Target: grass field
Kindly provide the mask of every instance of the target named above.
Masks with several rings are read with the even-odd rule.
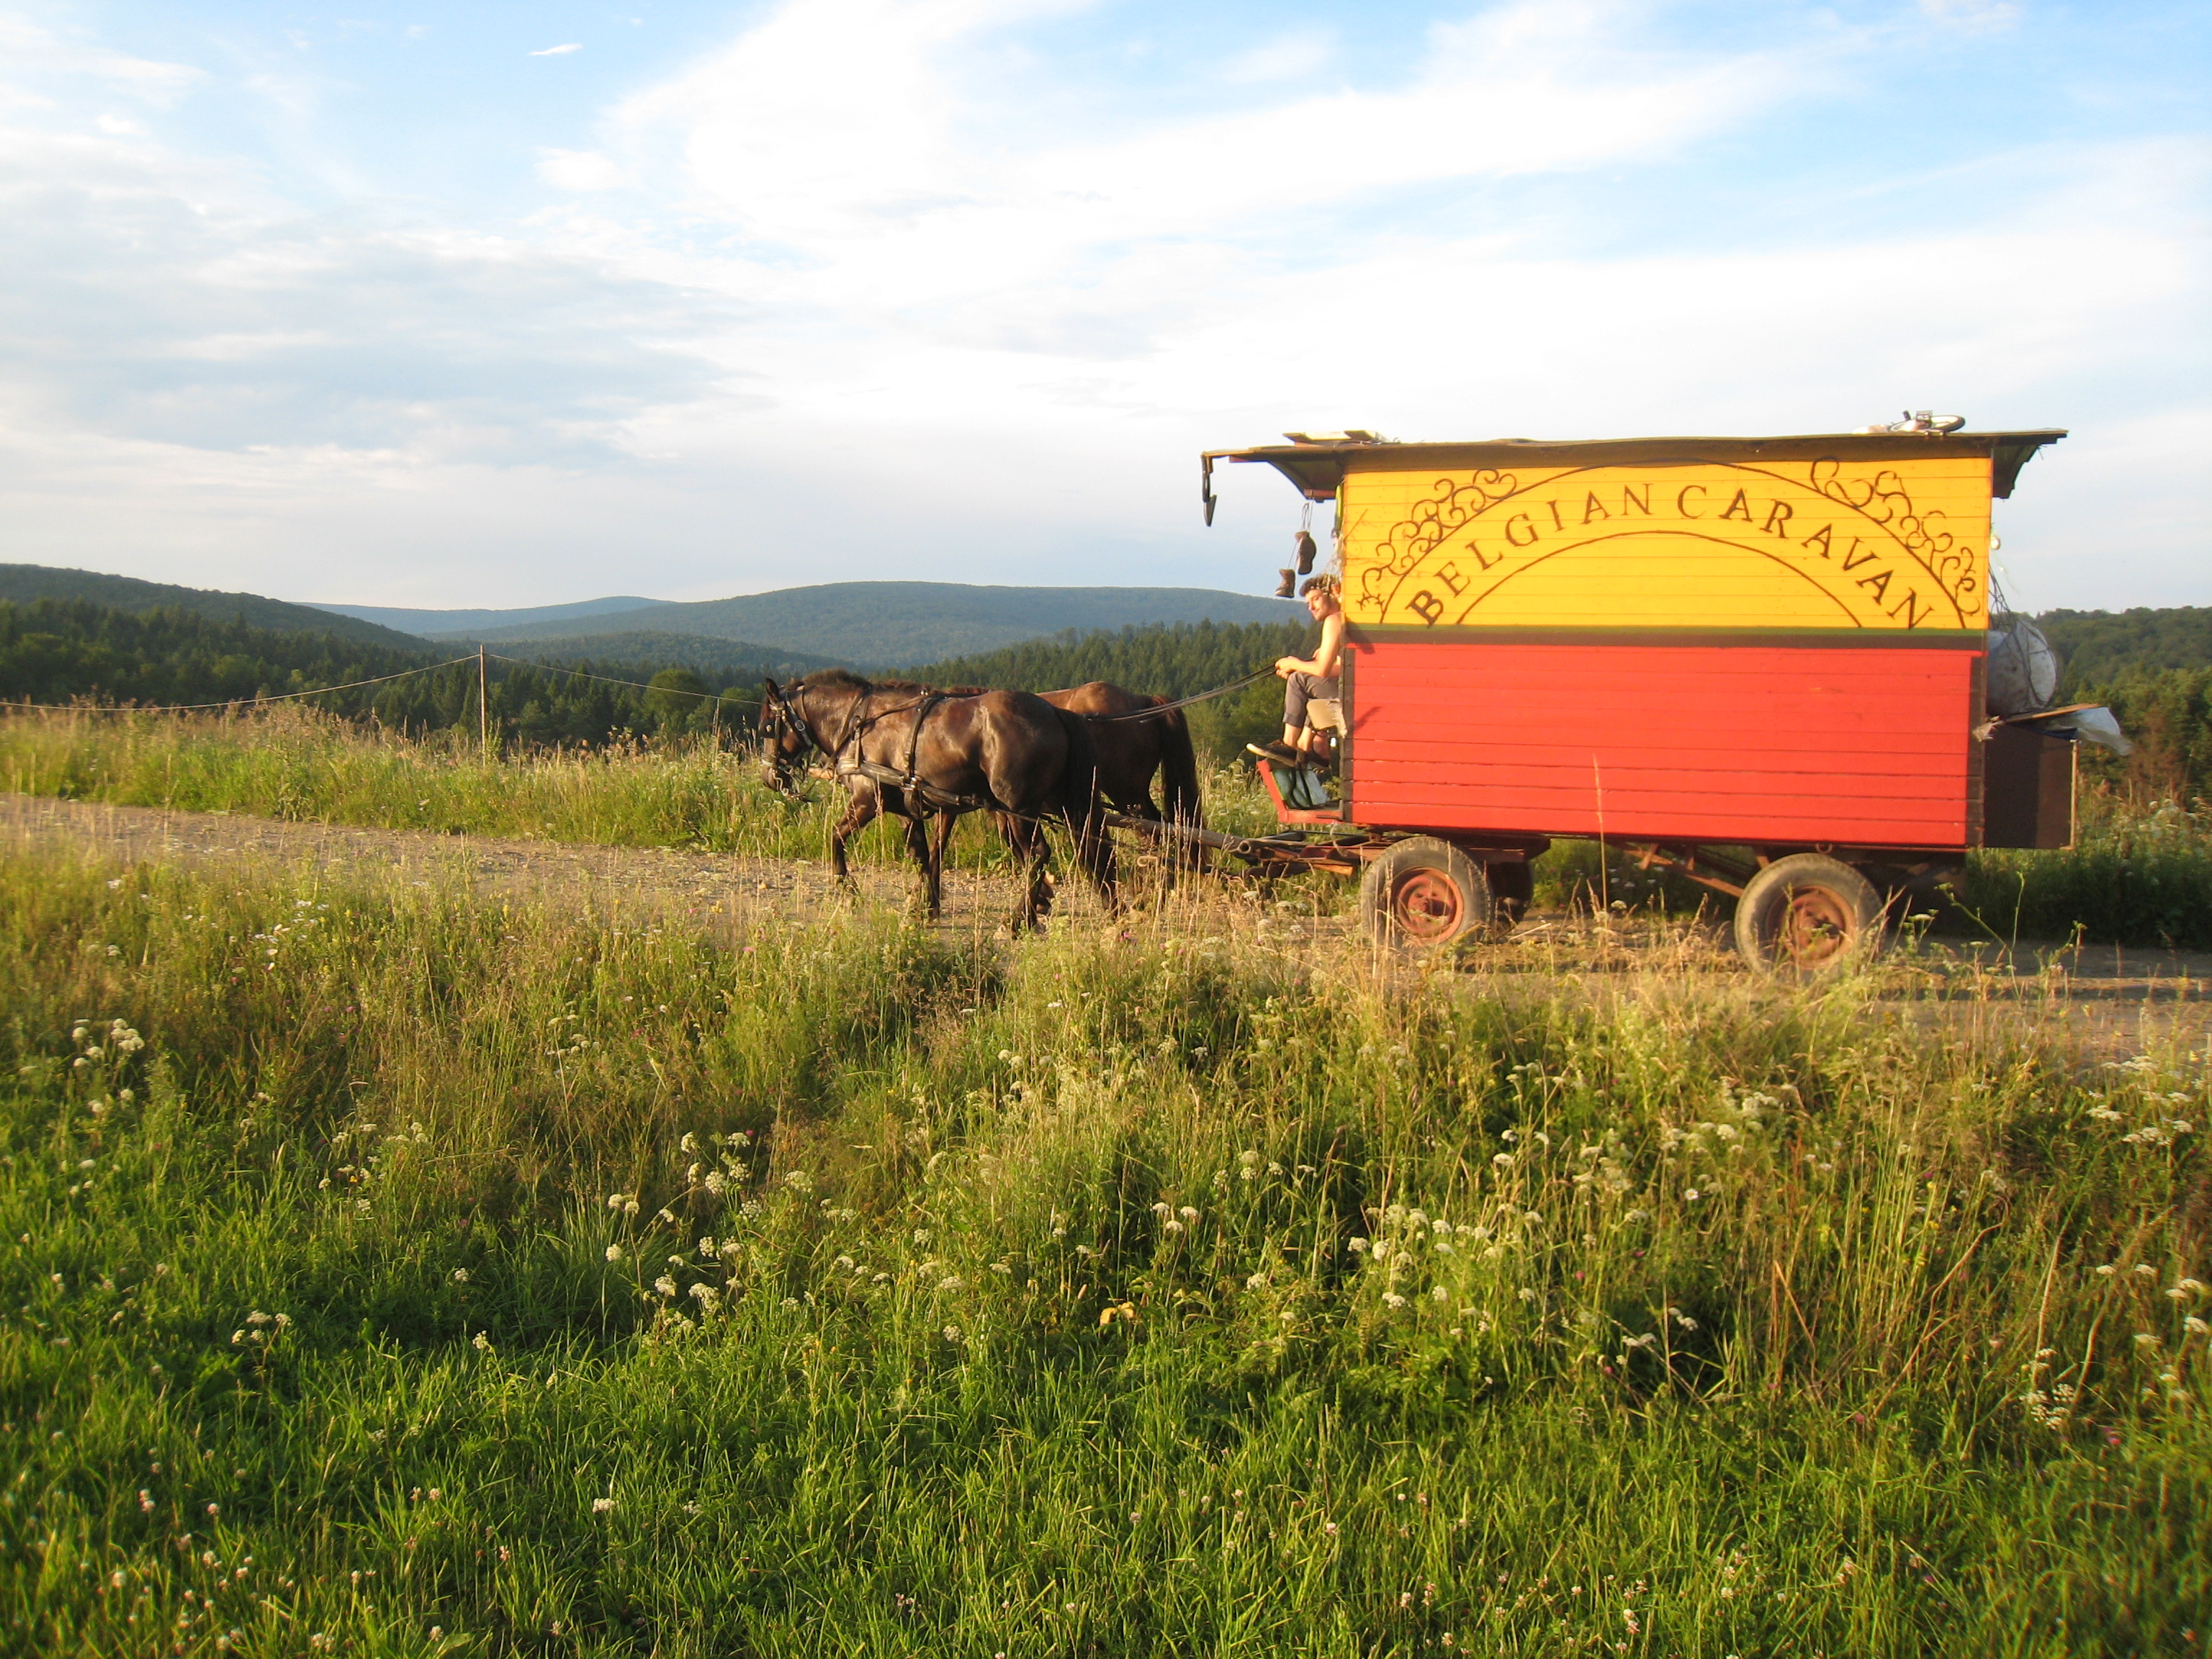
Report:
[[[171,717],[99,717],[59,711],[0,715],[0,787],[31,793],[188,811],[245,812],[290,819],[616,846],[682,847],[750,856],[818,859],[847,799],[843,790],[817,780],[803,802],[787,801],[763,787],[757,756],[696,739],[584,750],[538,751],[484,763],[472,744],[443,732],[421,741],[373,734],[306,710],[283,709],[265,716],[182,721]],[[1272,809],[1248,772],[1222,771],[1210,781],[1209,809],[1225,827],[1244,832],[1273,828]],[[995,867],[1005,861],[1003,848],[981,821],[964,823],[956,854],[963,867]],[[883,860],[903,859],[902,844],[884,828],[872,827],[856,844],[856,856]]]
[[[711,1655],[2040,1655],[2210,1651],[2204,1055],[2160,1051],[2091,1066],[2026,1018],[1942,1029],[1850,981],[1815,994],[1650,978],[1603,1000],[1565,983],[1448,975],[1405,982],[1133,921],[994,949],[869,920],[767,928],[725,950],[673,929],[611,930],[415,885],[333,885],[280,866],[210,876],[19,856],[0,868],[0,1210],[9,1314],[0,1352],[0,1647],[52,1654]]]
[[[0,715],[0,788],[115,804],[605,845],[678,847],[765,857],[818,859],[844,800],[842,791],[817,781],[804,802],[784,801],[763,787],[752,757],[698,741],[521,755],[488,764],[451,732],[422,742],[377,736],[301,708],[246,718],[112,717],[51,709]],[[2212,946],[2212,808],[2129,808],[2111,793],[2085,796],[2080,844],[2065,853],[1976,853],[1949,927],[1999,939],[2070,937],[2132,945]],[[1537,902],[1551,906],[1620,901],[1626,908],[1691,912],[1711,896],[1686,880],[1639,871],[1616,855],[1601,882],[1596,847],[1568,842],[1537,862]],[[1209,823],[1234,833],[1266,833],[1275,828],[1271,805],[1247,769],[1217,769],[1205,783]],[[953,851],[957,867],[1003,868],[1004,847],[979,819],[964,822]],[[858,859],[895,862],[905,855],[896,836],[878,824],[854,843]],[[1349,897],[1338,883],[1310,882],[1310,901],[1330,908]]]

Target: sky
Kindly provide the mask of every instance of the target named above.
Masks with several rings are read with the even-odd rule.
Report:
[[[422,606],[531,605],[618,593],[690,600],[842,579],[1267,588],[1297,526],[1298,499],[1270,470],[1231,469],[1215,528],[1200,524],[1197,452],[1351,426],[1425,440],[1838,431],[1929,408],[1981,428],[2068,427],[1997,508],[1999,579],[2021,609],[2212,603],[2212,320],[2205,283],[2212,10],[2197,1],[1923,0],[1306,4],[1304,0],[817,0],[310,7],[247,0],[0,3],[0,557],[301,599]]]

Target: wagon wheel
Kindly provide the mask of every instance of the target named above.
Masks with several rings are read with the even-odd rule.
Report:
[[[1422,836],[1397,842],[1365,866],[1360,885],[1360,915],[1367,932],[1378,943],[1397,950],[1426,951],[1492,931],[1495,906],[1485,868],[1457,848],[1439,839]]]
[[[1762,867],[1746,885],[1735,914],[1735,939],[1739,951],[1753,969],[1766,973],[1809,978],[1829,973],[1880,951],[1887,915],[1881,896],[1863,874],[1834,859],[1814,854],[1799,854],[1780,859]]]

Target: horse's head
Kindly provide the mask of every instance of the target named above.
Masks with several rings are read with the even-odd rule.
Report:
[[[761,732],[763,741],[763,781],[767,787],[787,797],[793,793],[793,777],[812,739],[799,711],[793,704],[789,690],[770,678],[765,678]]]

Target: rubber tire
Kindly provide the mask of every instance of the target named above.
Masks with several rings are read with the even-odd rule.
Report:
[[[1738,952],[1753,969],[1770,975],[1802,979],[1818,977],[1872,958],[1882,947],[1888,912],[1881,896],[1862,872],[1838,860],[1819,854],[1796,854],[1765,866],[1750,879],[1738,902],[1733,926]]]
[[[1454,845],[1436,837],[1419,836],[1399,842],[1366,865],[1360,882],[1359,905],[1361,921],[1370,939],[1389,949],[1412,953],[1431,953],[1467,939],[1488,937],[1493,929],[1496,906],[1484,866]]]

